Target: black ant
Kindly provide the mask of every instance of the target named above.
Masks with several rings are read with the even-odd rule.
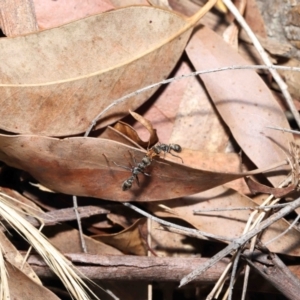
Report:
[[[147,176],[152,176],[149,174],[144,172],[144,169],[150,165],[152,161],[152,160],[150,157],[146,156],[144,158],[143,156],[142,162],[141,162],[137,164],[135,159],[134,158],[134,162],[136,166],[130,168],[125,166],[119,165],[114,162],[115,166],[116,164],[117,166],[128,170],[131,171],[132,175],[131,177],[124,181],[122,185],[122,189],[123,191],[127,190],[131,188],[134,181],[135,180],[136,180],[138,185],[139,185],[138,173],[139,175],[141,173]]]
[[[137,164],[137,163],[134,157],[133,158],[135,165],[130,168],[125,166],[119,165],[114,162],[115,165],[122,168],[129,170],[132,174],[128,179],[123,182],[122,186],[122,190],[125,191],[131,188],[134,181],[135,179],[136,181],[139,186],[139,182],[138,175],[141,173],[147,176],[152,176],[149,174],[144,172],[145,168],[146,168],[151,165],[153,157],[158,156],[159,156],[161,152],[164,152],[164,156],[166,153],[170,153],[172,156],[177,157],[183,162],[182,158],[172,153],[171,150],[180,153],[182,150],[181,146],[177,144],[158,144],[149,149],[147,153],[143,158],[141,162]]]
[[[183,159],[181,157],[174,154],[170,151],[172,150],[178,153],[180,153],[182,150],[181,146],[177,144],[168,144],[170,145],[164,144],[159,144],[154,146],[149,150],[151,150],[157,155],[159,155],[161,152],[162,150],[164,153],[164,157],[166,153],[170,153],[171,155],[180,159],[182,159],[181,160],[183,164]],[[152,156],[154,156],[153,153]]]

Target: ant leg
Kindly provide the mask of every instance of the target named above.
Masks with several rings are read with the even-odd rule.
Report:
[[[140,186],[139,181],[139,179],[137,175],[136,174],[135,178],[138,186]]]
[[[113,163],[117,166],[127,170],[132,171],[132,168],[130,168],[126,166],[120,165],[113,161]]]
[[[133,157],[134,165],[137,166],[138,164],[134,156]]]
[[[181,157],[174,154],[170,152],[169,152],[171,155],[180,159],[181,159],[183,165],[183,163],[184,163],[182,158]]]
[[[146,176],[152,177],[151,176],[151,174],[143,172],[142,173]]]
[[[131,158],[134,163],[135,167],[137,164],[137,162],[134,155],[132,155],[132,154],[128,149],[129,155],[130,153]]]

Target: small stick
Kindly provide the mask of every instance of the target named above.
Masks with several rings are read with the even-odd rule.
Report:
[[[248,255],[245,256],[248,264],[252,267],[257,271],[269,282],[277,289],[288,299],[298,299],[300,291],[300,281],[288,268],[281,260],[277,255],[273,253],[269,254],[265,254],[260,252],[257,260],[253,261],[250,259]]]
[[[259,41],[245,20],[231,0],[223,0],[223,2],[227,7],[232,14],[233,14],[237,21],[246,32],[251,40],[254,46],[257,50],[263,61],[268,67],[273,65],[264,49],[261,45]],[[270,69],[270,72],[278,85],[282,93],[297,124],[300,129],[300,119],[299,114],[294,104],[291,96],[288,91],[287,86],[277,71],[273,69]]]
[[[268,128],[284,132],[287,132],[295,134],[300,135],[300,131],[296,130],[287,129],[271,126],[266,126],[266,128]]]
[[[246,298],[246,294],[249,280],[250,273],[250,269],[249,265],[246,265],[245,270],[243,285],[241,300],[244,300]],[[251,243],[249,251],[251,254],[255,251],[254,250],[256,244],[257,238],[257,236],[256,236],[251,239]]]
[[[213,265],[229,254],[233,251],[236,250],[246,243],[247,241],[272,224],[285,216],[293,211],[300,206],[300,197],[283,208],[279,211],[275,213],[267,219],[263,221],[260,225],[238,238],[234,239],[234,241],[218,253],[205,263],[199,268],[195,270],[183,278],[180,282],[179,288],[185,285],[204,272]]]
[[[285,206],[289,204],[287,203],[282,203],[284,204],[279,204],[263,206],[247,207],[242,207],[224,208],[207,209],[201,210],[193,210],[193,213],[196,215],[208,212],[219,212],[226,211],[245,210],[264,210],[269,209],[280,208]]]
[[[281,233],[272,239],[266,242],[266,244],[265,242],[263,246],[267,246],[269,244],[273,242],[279,238],[284,235],[293,228],[300,218],[300,216],[299,214],[286,230]]]
[[[147,252],[147,256],[150,257],[151,257],[152,251],[152,240],[151,236],[152,228],[152,221],[149,217],[147,220],[147,243],[149,247]],[[148,300],[152,300],[153,298],[153,287],[152,283],[149,283],[148,286]]]
[[[272,65],[268,66],[264,65],[234,65],[220,68],[216,68],[207,70],[198,71],[187,74],[185,74],[165,80],[152,84],[135,91],[124,96],[114,101],[98,114],[92,121],[90,125],[85,132],[84,137],[88,136],[92,129],[101,118],[104,114],[112,108],[122,103],[128,99],[141,93],[161,85],[167,84],[175,81],[187,78],[204,74],[212,73],[231,70],[239,70],[243,69],[254,70],[284,70],[295,71],[300,72],[300,67],[294,67],[278,66]]]
[[[232,300],[232,296],[233,292],[234,284],[236,280],[236,274],[239,260],[240,260],[241,253],[241,249],[239,249],[236,254],[235,257],[233,264],[232,269],[230,280],[230,284],[228,290],[229,295],[228,296],[228,300]]]
[[[219,294],[219,293],[222,289],[224,285],[226,278],[226,276],[230,270],[232,266],[232,261],[229,261],[229,262],[224,270],[220,276],[218,280],[214,286],[214,287],[206,298],[206,300],[212,300],[214,296],[216,298],[218,298],[214,295],[217,293]]]
[[[76,217],[77,220],[79,233],[81,244],[82,249],[84,253],[87,253],[87,248],[83,234],[82,228],[80,214],[79,216],[78,209],[77,196],[74,196],[73,194],[73,207]]]
[[[215,235],[198,230],[178,225],[158,218],[146,212],[132,204],[127,202],[123,203],[121,203],[125,206],[130,208],[146,217],[151,219],[156,222],[161,224],[164,226],[177,229],[189,233],[193,234],[202,240],[204,236],[205,237],[211,238],[217,240],[230,241],[234,240],[221,236]]]

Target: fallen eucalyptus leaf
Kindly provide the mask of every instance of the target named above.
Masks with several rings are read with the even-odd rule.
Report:
[[[276,198],[281,198],[296,190],[296,184],[292,184],[286,187],[278,188],[274,188],[267,186],[255,181],[249,177],[247,177],[246,180],[246,182],[249,188],[252,193],[264,193],[272,195]]]
[[[124,253],[145,256],[147,255],[147,251],[146,242],[142,235],[141,231],[143,226],[147,220],[146,218],[139,219],[133,224],[120,232],[113,234],[107,234],[95,235],[91,237],[96,240],[114,247]]]
[[[117,201],[150,201],[172,199],[197,193],[245,176],[251,173],[240,173],[216,172],[192,168],[180,163],[175,163],[168,160],[169,153],[165,158],[154,158],[150,166],[144,170],[152,176],[139,175],[140,186],[135,182],[130,190],[122,191],[122,183],[132,175],[130,171],[120,166],[128,167],[135,162],[140,162],[147,152],[117,142],[105,139],[80,137],[61,139],[30,135],[14,136],[0,135],[0,160],[11,166],[28,172],[44,186],[54,191],[77,196],[87,196]],[[184,158],[184,149],[182,153]]]
[[[192,225],[199,230],[222,236],[229,238],[238,238],[243,232],[247,221],[251,213],[251,210],[234,210],[235,207],[252,207],[253,209],[258,205],[246,196],[224,186],[220,186],[210,190],[194,195],[171,201],[165,201],[158,203],[147,203],[147,209],[154,213],[160,217],[170,217],[184,220]],[[285,235],[267,246],[270,251],[293,256],[300,256],[299,241],[300,233],[296,228],[292,228]],[[268,241],[275,237],[288,228],[290,224],[282,218],[273,224],[265,230],[261,239],[263,243]],[[170,211],[162,209],[161,204],[168,207]],[[194,211],[200,211],[204,209],[203,213],[194,214]],[[215,211],[224,208],[223,211]],[[228,207],[228,211],[225,210]]]
[[[287,157],[288,150],[288,146],[293,140],[293,136],[290,134],[268,129],[267,126],[276,126],[280,128],[289,128],[289,124],[283,111],[273,96],[269,88],[254,70],[227,70],[229,71],[200,75],[210,96],[221,116],[229,128],[234,138],[245,153],[255,164],[259,168],[263,168]],[[187,53],[192,63],[197,70],[206,70],[214,68],[220,68],[235,65],[247,65],[247,63],[233,48],[228,45],[215,33],[207,27],[201,27],[195,32],[186,48]],[[282,168],[279,172],[275,173],[268,177],[271,183],[275,186],[279,185],[287,176]]]
[[[164,79],[170,72],[179,58],[191,33],[191,28],[212,5],[216,0],[209,0],[206,6],[193,17],[188,19],[169,11],[147,6],[136,6],[118,9],[76,21],[63,26],[39,32],[13,38],[0,38],[0,45],[0,90],[1,94],[0,103],[0,128],[9,132],[55,136],[74,135],[85,131],[96,116],[115,100],[140,88]],[[156,90],[152,89],[144,93],[139,94],[116,106],[111,109],[101,117],[101,123],[97,126],[102,128],[126,115],[129,108],[134,110],[149,98]]]

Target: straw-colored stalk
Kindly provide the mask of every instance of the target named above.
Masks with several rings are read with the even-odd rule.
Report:
[[[0,299],[3,299],[10,300],[10,296],[8,283],[7,272],[3,256],[3,250],[0,242]]]
[[[18,212],[19,208],[16,207],[6,199],[18,201],[0,192],[0,214],[10,225],[21,236],[39,253],[50,268],[60,279],[73,298],[81,300],[89,300],[91,299],[87,291],[93,296],[93,300],[98,298],[78,275],[79,271],[75,272],[75,268],[70,261],[67,260],[47,239],[44,235],[21,216]],[[0,285],[1,299],[7,299],[8,287],[7,276],[3,257],[1,250],[0,257],[0,274],[1,278]],[[83,278],[84,275],[80,274]]]

